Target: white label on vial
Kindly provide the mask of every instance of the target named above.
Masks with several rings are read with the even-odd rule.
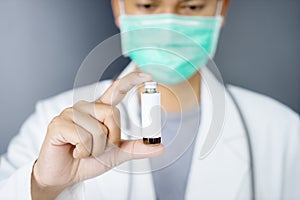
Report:
[[[145,138],[156,138],[161,137],[161,110],[160,97],[160,93],[142,93],[141,96],[141,101],[142,109],[141,107],[142,115],[142,136]]]

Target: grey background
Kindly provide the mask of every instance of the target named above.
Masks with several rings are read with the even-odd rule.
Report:
[[[0,153],[4,153],[10,140],[18,131],[22,123],[34,110],[35,102],[72,88],[76,73],[81,63],[86,56],[97,44],[118,32],[114,25],[109,0],[0,0],[0,92],[1,96],[0,105]],[[300,109],[300,36],[300,0],[233,0],[229,12],[226,25],[222,33],[219,47],[216,57],[216,62],[226,81],[270,96],[284,103],[299,113]],[[102,79],[106,79],[113,76],[125,66],[128,60],[120,59],[113,63]]]

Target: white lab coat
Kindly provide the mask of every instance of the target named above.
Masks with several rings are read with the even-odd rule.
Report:
[[[270,98],[238,87],[230,86],[229,88],[239,103],[250,132],[254,152],[255,182],[257,195],[257,199],[265,200],[286,199],[300,199],[300,124],[299,115],[280,103]],[[246,138],[239,114],[228,94],[225,98],[226,106],[226,114],[221,136],[216,146],[209,156],[203,160],[199,159],[199,154],[202,147],[203,141],[211,121],[212,106],[209,92],[202,83],[201,102],[201,124],[199,130],[199,136],[196,141],[186,193],[186,199],[206,199],[210,200],[221,199],[240,199],[244,200],[251,199],[249,157]],[[7,153],[1,157],[0,168],[0,199],[30,199],[30,182],[32,166],[37,157],[49,123],[52,118],[60,113],[63,109],[71,106],[79,99],[92,101],[101,95],[109,86],[113,82],[109,80],[97,83],[67,92],[52,98],[37,103],[35,113],[29,117],[22,127],[19,134],[11,141]],[[98,177],[73,186],[65,190],[57,199],[126,199],[130,188],[131,194],[131,199],[155,199],[155,194],[151,173],[146,173],[133,175],[115,170],[110,171]],[[132,118],[138,118],[137,114],[138,104],[131,103],[127,109]],[[137,161],[147,167],[148,163],[147,159]],[[133,66],[128,66],[123,75],[133,70]],[[209,78],[217,85],[219,84],[211,74]],[[131,176],[132,186],[128,184]]]

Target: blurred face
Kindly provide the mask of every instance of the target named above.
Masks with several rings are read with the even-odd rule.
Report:
[[[169,13],[181,15],[192,16],[214,16],[216,12],[217,4],[217,0],[124,0],[125,6],[125,10],[127,14],[135,15],[136,14],[156,14]]]
[[[216,51],[220,30],[224,19],[218,15],[222,14],[224,16],[229,0],[134,0],[112,0],[116,24],[120,27],[121,23],[121,33],[122,46],[126,56],[129,56],[133,62],[137,64],[141,70],[152,75],[156,81],[170,85],[175,85],[187,80],[195,74],[201,67],[205,66],[209,58],[213,57]],[[125,10],[125,15],[119,17],[121,8],[123,13]],[[219,8],[220,4],[224,7]]]
[[[126,14],[132,15],[145,14],[159,14],[168,13],[180,15],[191,16],[215,16],[217,8],[218,0],[112,0],[112,5],[117,26],[119,26],[118,18],[120,14],[120,8],[119,4],[121,1],[124,3],[124,7]],[[225,22],[225,17],[229,4],[230,0],[222,0],[222,14],[224,17]]]

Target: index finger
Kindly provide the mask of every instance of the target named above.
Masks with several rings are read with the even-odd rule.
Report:
[[[143,83],[143,82],[150,81],[152,80],[152,76],[148,74],[139,72],[133,72],[129,74],[120,79],[116,80],[97,101],[110,105],[117,105],[124,97],[133,87]]]

